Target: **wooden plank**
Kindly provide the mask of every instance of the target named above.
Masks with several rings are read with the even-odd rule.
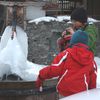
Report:
[[[18,80],[15,81],[7,80],[5,81],[1,81],[0,84],[0,89],[26,89],[35,88],[35,81],[24,81],[20,80],[22,81],[16,81]],[[49,79],[51,80],[44,81],[43,86],[52,86],[57,84],[57,79]]]
[[[55,86],[57,82],[57,79],[53,79],[45,81],[43,87],[43,91],[41,92],[37,89],[35,87],[35,81],[11,81],[5,80],[7,81],[1,81],[0,84],[0,100],[58,100],[58,93],[56,92],[56,88]]]

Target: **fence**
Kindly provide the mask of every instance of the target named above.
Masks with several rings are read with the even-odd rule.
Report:
[[[77,6],[82,4],[82,0],[81,1],[79,0],[47,0],[47,2],[45,6],[44,5],[44,9],[47,11],[47,15],[48,15],[52,14],[50,15],[54,14],[52,15],[66,14],[66,13],[69,14],[73,11],[72,10],[76,8]]]

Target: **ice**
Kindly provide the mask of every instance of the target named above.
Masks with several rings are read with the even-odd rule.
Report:
[[[20,76],[23,80],[29,81],[33,81],[36,80],[40,69],[44,67],[42,66],[46,66],[45,65],[41,65],[33,64],[33,63],[28,61],[27,59],[28,49],[27,35],[24,31],[24,30],[17,26],[16,29],[16,33],[14,33],[14,36],[13,41],[11,38],[12,28],[11,26],[7,26],[1,38],[0,47],[0,76],[1,80],[3,76],[5,73],[6,75],[13,74]]]
[[[24,52],[24,53],[27,58],[28,50],[28,41],[27,43],[28,39],[27,41],[27,35],[24,31],[23,29],[18,26],[16,28],[17,38],[19,43],[21,47],[23,52]],[[3,51],[3,48],[5,48],[7,44],[9,39],[11,38],[12,30],[12,26],[7,26],[5,29],[3,34],[1,38],[0,49],[0,53],[2,49]]]

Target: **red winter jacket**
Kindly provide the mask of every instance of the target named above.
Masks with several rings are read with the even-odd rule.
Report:
[[[62,52],[58,55],[56,57],[51,65],[41,70],[40,70],[39,74],[42,79],[48,79],[50,78],[59,76],[59,80],[57,85],[57,89],[60,94],[64,96],[68,96],[72,94],[80,92],[86,90],[94,88],[96,88],[96,72],[97,70],[96,65],[94,61],[94,56],[92,52],[87,49],[89,48],[85,45],[80,43],[76,45],[71,48],[69,48]]]

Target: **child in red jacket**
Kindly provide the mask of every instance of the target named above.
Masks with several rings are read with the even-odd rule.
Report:
[[[94,57],[93,52],[90,51],[88,45],[87,47],[88,41],[88,37],[87,33],[81,30],[77,30],[73,35],[70,41],[70,47],[65,50],[57,55],[54,60],[52,64],[47,67],[46,67],[41,70],[40,70],[38,78],[36,82],[36,86],[39,88],[42,84],[42,82],[46,79],[48,79],[59,76],[58,80],[57,89],[60,95],[64,96],[68,96],[76,93],[90,89],[96,88],[96,73],[97,69],[95,64],[94,61]]]

